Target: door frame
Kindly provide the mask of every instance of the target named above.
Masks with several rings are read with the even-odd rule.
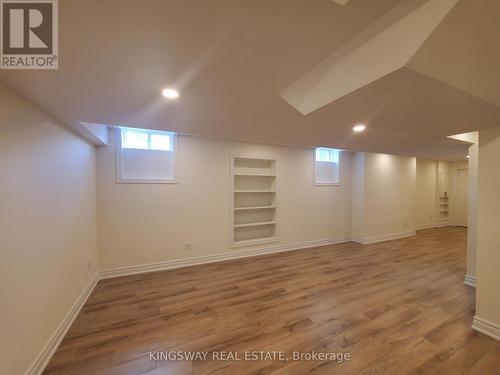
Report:
[[[465,171],[469,172],[469,168],[467,167],[462,167],[460,168],[456,168],[455,171],[453,195],[452,199],[453,201],[453,212],[452,219],[453,225],[458,226],[463,226],[462,223],[458,223],[457,214],[458,210],[458,206],[459,200],[458,202],[459,180],[459,175],[460,171]],[[467,224],[465,227],[469,226],[468,225],[468,210],[469,208],[467,203],[467,215],[465,219]],[[469,184],[467,184],[467,194],[469,194]]]

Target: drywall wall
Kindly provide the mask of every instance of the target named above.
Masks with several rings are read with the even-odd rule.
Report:
[[[3,304],[0,310],[1,334],[0,351],[1,355],[0,374],[22,374],[27,371],[96,272],[97,253],[95,175],[95,151],[93,147],[61,126],[53,119],[16,95],[4,86],[0,85],[0,237],[1,244],[0,261],[0,298]]]
[[[352,172],[351,171],[352,179],[352,191],[351,202],[352,206],[351,217],[351,237],[356,240],[360,239],[364,236],[365,216],[365,162],[365,153],[359,152],[353,153]]]
[[[78,130],[79,134],[81,134],[88,140],[93,144],[100,146],[104,146],[108,144],[108,126],[101,124],[96,124],[84,122],[79,122]]]
[[[499,229],[500,215],[500,175],[499,171],[500,159],[500,128],[496,128],[479,132],[478,169],[478,192],[477,225],[477,255],[476,318],[492,324],[490,334],[496,328],[497,339],[500,339],[500,300],[499,296],[500,276],[500,233]]]
[[[353,191],[353,201],[359,201],[362,206],[353,210],[352,219],[352,228],[358,228],[353,237],[356,241],[364,243],[407,235],[414,233],[416,226],[415,221],[416,159],[412,157],[379,154],[363,153],[364,155],[354,155],[355,160],[353,174],[358,180],[355,184],[362,184],[362,188],[358,187]]]
[[[436,224],[437,188],[437,181],[436,177],[437,173],[437,161],[432,160],[416,159],[416,228],[421,229],[434,227]]]
[[[365,154],[365,235],[369,238],[385,234],[396,234],[410,232],[415,230],[415,200],[416,178],[416,159],[412,157],[378,154]]]
[[[117,184],[115,180],[115,136],[110,136],[110,146],[98,148],[98,212],[100,265],[103,270],[131,266],[231,252],[231,230],[230,169],[231,155],[277,158],[278,178],[278,218],[279,244],[294,244],[309,241],[349,238],[350,234],[351,196],[351,153],[341,152],[340,186],[313,186],[313,149],[235,142],[207,138],[179,135],[177,143],[178,149],[178,184]],[[185,242],[191,242],[191,249],[185,249]]]
[[[180,135],[178,141],[178,164],[179,178],[177,184],[117,184],[115,177],[115,136],[111,130],[110,146],[98,149],[98,201],[101,269],[106,270],[231,252],[230,165],[231,155],[264,156],[278,159],[279,215],[279,244],[293,244],[320,240],[352,238],[360,242],[377,241],[412,234],[417,227],[430,227],[438,225],[437,216],[438,179],[439,167],[448,178],[452,163],[416,159],[412,157],[365,153],[342,153],[340,186],[313,186],[313,150],[308,148],[284,147]],[[185,249],[185,242],[191,243],[191,249]]]

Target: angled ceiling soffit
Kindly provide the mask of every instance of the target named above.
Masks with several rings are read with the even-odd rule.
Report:
[[[458,0],[406,0],[391,9],[311,70],[306,73],[282,92],[281,96],[301,113],[306,115],[368,84],[404,67],[420,47],[456,4]]]

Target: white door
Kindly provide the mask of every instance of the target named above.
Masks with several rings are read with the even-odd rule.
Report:
[[[456,200],[455,221],[457,225],[463,226],[467,226],[468,208],[468,169],[459,169],[457,172],[457,191]]]

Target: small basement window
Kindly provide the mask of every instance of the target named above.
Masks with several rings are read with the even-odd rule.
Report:
[[[127,128],[122,128],[122,149],[138,149],[147,150],[170,151],[173,149],[172,143],[173,137],[173,133],[139,129]]]
[[[336,149],[319,147],[315,149],[314,168],[314,185],[340,185],[340,154],[341,150]]]
[[[116,178],[118,183],[176,183],[176,133],[153,130],[120,127],[116,129]]]

